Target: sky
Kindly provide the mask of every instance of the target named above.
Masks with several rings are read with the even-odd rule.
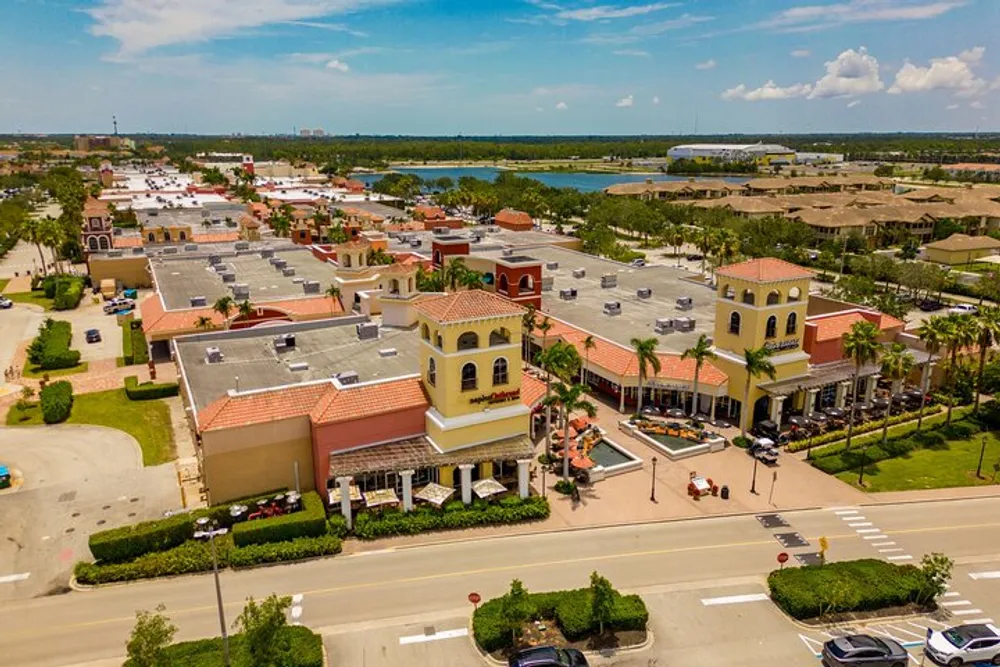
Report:
[[[122,133],[274,134],[319,127],[332,134],[453,135],[514,135],[784,133],[1000,130],[1000,46],[989,38],[1000,32],[1000,0],[323,0],[1,0],[0,19],[0,132],[110,133],[113,114]]]

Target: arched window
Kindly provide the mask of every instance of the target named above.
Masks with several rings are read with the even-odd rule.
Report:
[[[460,335],[457,342],[457,349],[460,351],[474,349],[479,347],[478,335],[474,332],[469,331]]]
[[[427,381],[430,386],[435,386],[436,382],[436,363],[434,358],[429,358],[428,365]]]
[[[507,359],[502,357],[495,360],[493,366],[493,386],[507,385],[508,381],[508,364]]]
[[[435,342],[436,346],[440,349],[443,349],[443,341],[442,337],[440,333],[437,333],[435,338]]]
[[[182,241],[186,241],[187,235],[186,237],[186,232],[182,231],[179,234],[179,240]]]
[[[97,250],[98,248],[98,242],[96,237],[90,237],[88,241],[89,249],[92,250]]]
[[[728,330],[730,334],[739,335],[741,328],[741,315],[737,312],[732,312],[729,321],[729,330]]]
[[[510,343],[510,332],[504,328],[502,328],[491,331],[489,341],[490,346],[505,345]]]
[[[394,278],[389,281],[389,293],[392,295],[399,295],[399,281]]]
[[[525,275],[520,278],[519,285],[519,292],[527,292],[529,293],[533,291],[534,283],[533,278],[529,275]]]
[[[507,293],[509,287],[509,283],[506,274],[502,274],[499,279],[498,286],[498,290],[503,293]]]
[[[788,315],[786,323],[786,335],[792,335],[796,333],[797,327],[797,315],[794,311]]]
[[[726,285],[722,291],[722,297],[730,300],[734,300],[736,295],[735,291],[731,285]]]
[[[768,338],[772,338],[776,337],[777,320],[776,316],[772,315],[767,319],[765,337]]]
[[[351,268],[352,264],[351,261],[351,257],[348,253],[344,253],[343,260],[343,266],[346,268]]]
[[[109,240],[106,236],[101,236],[98,241],[100,249],[105,250],[110,250],[110,245]]]
[[[755,294],[749,289],[745,289],[742,295],[742,301],[744,304],[753,305],[755,304]]]
[[[164,241],[169,242],[173,239],[169,230],[165,230],[164,233]]]
[[[421,336],[423,340],[428,341],[430,340],[430,332],[429,328],[427,324],[423,324],[421,327]]]
[[[147,237],[149,243],[156,243],[156,237],[154,233],[150,232]]]
[[[787,301],[791,302],[795,301],[799,301],[801,297],[801,290],[797,287],[793,287],[788,291]]]
[[[409,278],[407,282],[408,286],[408,291],[409,293],[413,293],[414,289],[414,280],[411,276],[411,278]]]
[[[775,305],[780,303],[780,292],[776,290],[769,292],[766,301],[767,305]]]
[[[469,362],[462,367],[462,372],[461,387],[462,391],[466,391],[475,390],[477,387],[477,369],[475,363]]]

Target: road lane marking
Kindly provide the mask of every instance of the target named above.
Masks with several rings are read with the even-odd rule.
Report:
[[[951,601],[945,601],[940,604],[943,606],[948,607],[971,606],[971,601],[965,600],[955,600]]]
[[[896,542],[892,541],[886,541],[884,542],[873,542],[872,545],[874,547],[883,547],[892,546],[896,545]]]
[[[966,624],[993,624],[994,620],[991,618],[980,618],[978,619],[972,619],[963,621]]]
[[[980,614],[983,613],[981,609],[962,609],[960,610],[956,610],[952,612],[955,616],[961,615],[963,616]]]
[[[975,580],[984,579],[1000,579],[1000,571],[987,571],[985,572],[970,572],[969,577]]]
[[[456,638],[468,636],[468,628],[459,628],[457,629],[441,631],[431,635],[424,634],[400,637],[399,644],[404,645]]]
[[[855,508],[855,509],[843,507],[838,507],[834,508],[828,508],[838,515],[852,514],[856,514],[860,511]]]
[[[769,599],[768,595],[761,593],[754,594],[736,595],[702,599],[701,601],[704,606],[712,606],[743,603],[761,601],[765,601]]]
[[[819,641],[801,634],[799,634],[799,637],[810,652],[814,654],[815,657],[821,657],[822,653],[823,643]],[[818,646],[819,650],[812,645],[814,644]]]
[[[848,527],[855,528],[871,527],[874,524],[871,522],[858,522],[856,523],[847,523]]]
[[[889,555],[888,560],[892,561],[909,560],[913,559],[913,555],[895,555],[890,557]]]
[[[855,533],[862,534],[880,533],[882,531],[878,528],[864,528],[862,529],[857,529]]]
[[[27,580],[30,576],[30,572],[22,573],[0,576],[0,583],[12,583]]]

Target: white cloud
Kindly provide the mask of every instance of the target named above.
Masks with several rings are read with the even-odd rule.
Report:
[[[928,66],[924,67],[908,62],[896,73],[895,80],[888,92],[892,94],[923,92],[934,90],[954,90],[958,96],[973,96],[983,93],[989,88],[989,84],[974,73],[972,67],[980,63],[985,48],[975,47],[957,55],[931,59]]]
[[[202,42],[238,34],[246,30],[266,25],[299,22],[313,28],[322,25],[329,29],[336,24],[321,24],[313,20],[333,15],[341,15],[372,7],[390,4],[400,0],[99,0],[97,6],[87,11],[94,23],[88,30],[97,37],[109,37],[119,43],[119,57],[136,55],[156,48],[176,44]]]
[[[587,22],[593,21],[634,17],[678,6],[678,3],[651,3],[649,4],[620,7],[608,5],[603,5],[569,10],[561,9],[554,14],[552,18],[556,20],[571,20]],[[555,8],[554,4],[547,7]]]
[[[714,59],[709,59],[709,60],[695,64],[695,69],[704,71],[705,70],[710,70],[715,68],[717,64]]]
[[[794,58],[807,58],[811,56],[811,51],[807,49],[798,49],[791,51],[789,55]]]
[[[910,20],[923,20],[935,18],[951,10],[965,5],[967,0],[847,0],[830,4],[803,5],[789,8],[756,25],[760,27],[776,29],[785,32],[810,32],[846,24]]]
[[[333,69],[342,72],[346,73],[350,70],[349,66],[345,63],[337,59],[333,59],[326,63],[325,67],[329,69]]]
[[[970,108],[981,110],[986,108],[984,103],[979,100],[975,100],[969,104]]]
[[[836,59],[825,63],[827,73],[813,87],[810,98],[825,98],[862,95],[881,91],[885,87],[879,76],[879,65],[875,57],[867,53],[866,48],[862,47],[857,50],[849,49],[841,53]]]
[[[956,110],[960,108],[960,104],[951,104],[947,106],[946,105],[946,110],[951,111]]]
[[[761,101],[780,100],[805,97],[811,93],[813,87],[809,84],[795,84],[785,87],[778,86],[773,80],[769,80],[762,87],[755,89],[748,89],[743,83],[722,93],[721,99],[728,101],[741,100],[752,102]]]
[[[544,112],[544,108],[542,107],[536,107],[535,110],[537,112],[542,113]]]
[[[622,49],[613,51],[613,55],[623,56],[640,57],[650,57],[650,53],[648,51],[637,49]]]
[[[631,93],[629,95],[621,99],[616,102],[615,106],[621,108],[626,108],[634,106],[634,97]]]
[[[660,103],[660,99],[658,96],[654,96],[652,99],[652,104],[655,105],[659,105]]]
[[[326,30],[336,32],[343,32],[354,36],[363,38],[368,37],[367,33],[352,29],[346,25],[338,23],[330,23],[311,21],[287,21],[286,24],[295,26]]]
[[[556,109],[561,111],[563,110],[567,110],[568,106],[565,102],[561,101],[554,105]]]
[[[712,21],[715,17],[684,14],[678,18],[662,21],[634,27],[631,31],[635,35],[655,35],[674,30],[679,30],[689,28],[701,23]]]
[[[847,108],[853,108],[858,106],[861,104],[861,100],[853,100],[847,104]]]

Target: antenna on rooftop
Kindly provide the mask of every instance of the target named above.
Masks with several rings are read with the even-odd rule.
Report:
[[[115,115],[113,115],[113,118],[114,136],[118,136],[118,131],[117,120]]]

